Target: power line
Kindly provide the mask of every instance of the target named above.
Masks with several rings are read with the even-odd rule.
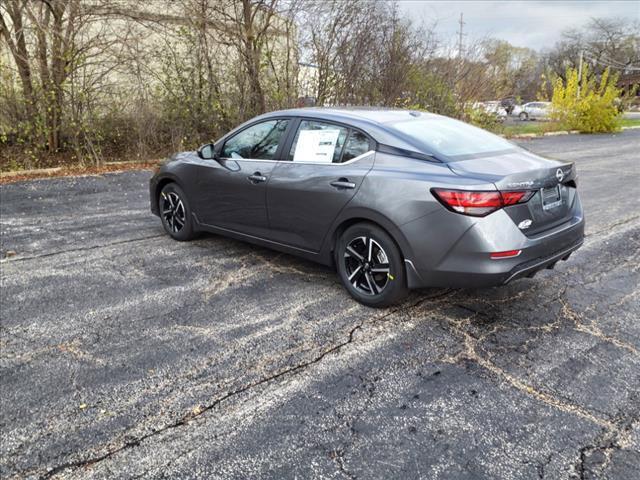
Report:
[[[626,65],[616,62],[617,64],[613,63],[613,61],[605,59],[598,59],[585,55],[585,59],[592,63],[593,63],[608,67],[628,71],[640,71],[640,67],[636,67],[631,65]]]

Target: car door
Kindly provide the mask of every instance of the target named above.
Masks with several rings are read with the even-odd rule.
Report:
[[[548,103],[539,103],[539,112],[538,117],[543,120],[548,119],[550,112],[550,107]]]
[[[267,206],[272,239],[290,245],[310,251],[319,251],[326,233],[336,217],[357,191],[366,175],[372,169],[375,154],[373,141],[361,131],[347,126],[311,119],[301,119],[298,123],[296,132],[286,146],[287,153],[283,154],[283,160],[278,163],[272,174],[267,191]]]
[[[199,221],[207,225],[262,237],[267,236],[269,231],[266,207],[266,186],[276,164],[290,120],[285,118],[267,120],[252,124],[224,140],[223,144],[215,146],[220,161],[208,160],[198,173],[197,184],[197,196],[195,208]]]
[[[533,103],[532,106],[532,117],[537,119],[541,117],[542,110],[541,108],[541,104],[539,103]]]

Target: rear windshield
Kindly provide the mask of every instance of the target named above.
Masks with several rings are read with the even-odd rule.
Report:
[[[412,143],[425,149],[425,153],[442,154],[451,160],[455,160],[488,153],[494,153],[512,151],[517,148],[512,144],[498,136],[476,127],[447,117],[434,116],[430,118],[424,118],[393,123],[389,125]]]

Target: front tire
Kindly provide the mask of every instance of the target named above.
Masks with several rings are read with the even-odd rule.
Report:
[[[403,258],[399,249],[391,237],[379,227],[369,223],[358,223],[346,229],[337,241],[336,252],[336,261],[337,269],[343,284],[352,297],[361,303],[371,307],[385,307],[399,302],[407,296],[408,292]]]
[[[525,112],[521,112],[519,115],[520,122],[521,121],[527,121],[528,119],[528,114]]]
[[[166,233],[176,240],[181,241],[192,240],[195,236],[195,232],[193,220],[189,204],[186,196],[181,188],[176,183],[169,183],[162,188],[158,199],[159,211],[163,226]]]

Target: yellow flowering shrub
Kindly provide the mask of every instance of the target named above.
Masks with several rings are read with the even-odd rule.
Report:
[[[589,71],[586,65],[582,73],[582,78],[578,79],[578,73],[576,69],[567,69],[566,82],[559,78],[554,81],[551,111],[551,119],[557,122],[564,128],[568,130],[577,130],[585,133],[608,132],[618,131],[620,127],[620,115],[616,102],[621,92],[616,86],[617,76],[611,75],[608,69],[603,72],[599,81]]]

